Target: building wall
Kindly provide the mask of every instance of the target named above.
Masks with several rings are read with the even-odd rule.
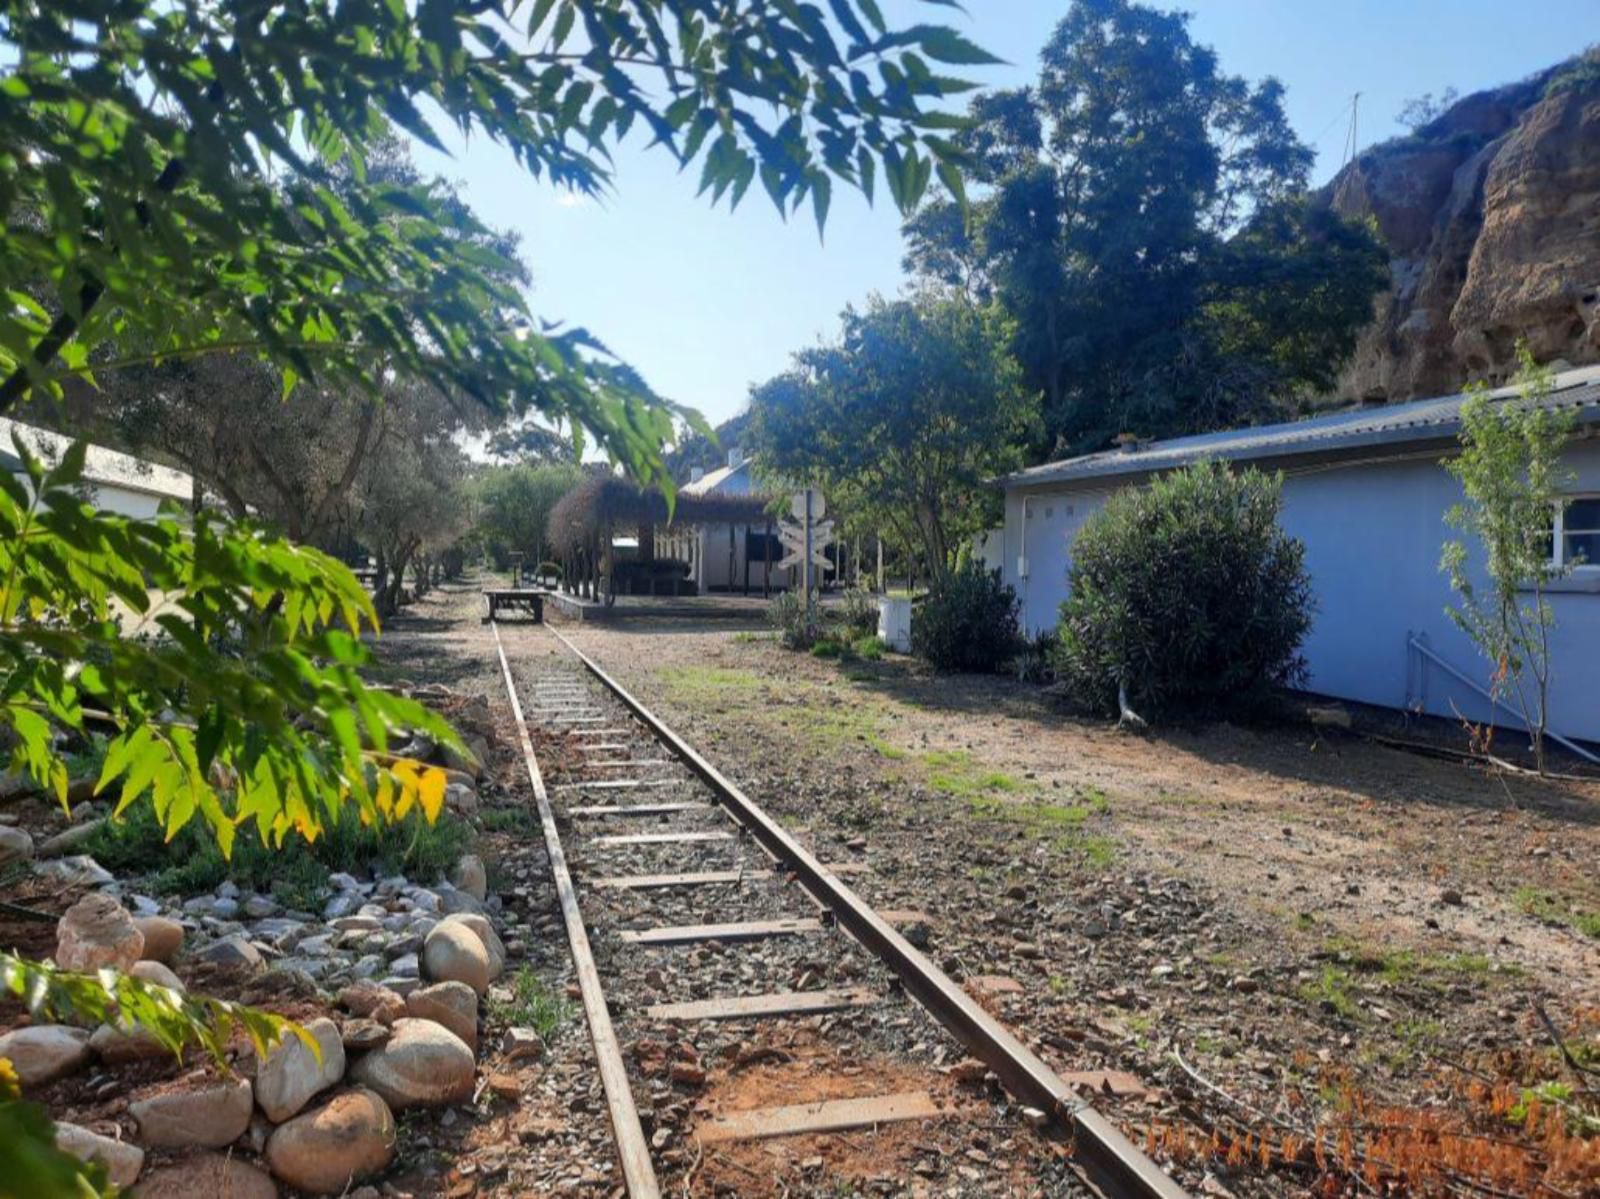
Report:
[[[1480,722],[1490,715],[1488,703],[1438,666],[1407,650],[1407,635],[1418,633],[1440,657],[1481,685],[1488,685],[1491,667],[1445,613],[1455,599],[1439,564],[1443,543],[1454,534],[1443,522],[1447,509],[1461,498],[1460,488],[1435,458],[1325,467],[1288,475],[1284,487],[1283,528],[1306,543],[1306,561],[1318,607],[1304,650],[1310,670],[1307,688],[1317,693],[1395,708],[1414,708],[1449,719],[1459,714]],[[1084,519],[1104,503],[1105,492],[1056,490],[1030,492],[1023,521],[1023,494],[1013,490],[1006,498],[1005,578],[1017,586],[1029,632],[1054,626],[1065,592],[1071,538]],[[1600,567],[1580,571],[1549,599],[1557,622],[1552,638],[1551,729],[1569,736],[1600,741],[1600,691],[1591,678],[1600,644]],[[1582,442],[1567,454],[1577,492],[1600,493],[1600,443]],[[1025,523],[1030,570],[1026,580],[1017,573]],[[1502,709],[1498,724],[1517,723]]]
[[[702,592],[734,590],[742,592],[745,585],[747,528],[759,535],[766,527],[761,524],[719,524],[697,526],[692,535],[696,540],[696,579]],[[798,571],[794,568],[780,568],[776,565],[783,553],[774,548],[770,585],[777,590],[797,585]],[[749,586],[752,594],[759,594],[763,587],[765,564],[758,552],[749,562]],[[732,534],[731,563],[730,558],[730,530]]]

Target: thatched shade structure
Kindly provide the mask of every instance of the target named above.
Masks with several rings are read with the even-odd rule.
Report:
[[[670,516],[665,496],[659,490],[643,489],[614,476],[590,476],[560,500],[552,509],[547,528],[549,544],[564,566],[568,588],[594,597],[601,576],[612,569],[609,550],[618,531],[636,532],[641,560],[652,558],[656,530],[716,523],[761,525],[769,520],[770,498],[761,495],[677,494]]]

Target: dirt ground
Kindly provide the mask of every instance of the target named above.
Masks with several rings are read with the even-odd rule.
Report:
[[[928,951],[1062,1072],[1109,1068],[1133,1077],[1097,1102],[1199,1194],[1600,1194],[1600,1127],[1593,1123],[1600,1056],[1600,783],[1537,780],[1385,747],[1349,733],[1289,725],[1255,730],[1216,725],[1140,736],[1064,714],[1040,688],[994,677],[939,677],[906,659],[841,663],[786,652],[762,632],[644,621],[622,627],[560,626],[826,860],[864,859],[871,872],[851,881],[876,907],[925,911]],[[430,596],[387,641],[384,658],[411,676],[493,693],[493,644],[471,616],[467,593]],[[504,625],[508,648],[549,652],[547,632]]]
[[[1382,1123],[1400,1129],[1450,1096],[1476,1127],[1497,1086],[1515,1096],[1550,1085],[1593,1091],[1593,1074],[1573,1084],[1539,1012],[1594,1063],[1600,1044],[1600,783],[1542,782],[1385,747],[1350,734],[1290,726],[1261,730],[1216,726],[1141,736],[1065,715],[1040,689],[999,678],[939,677],[904,659],[841,664],[786,652],[764,635],[713,629],[584,626],[567,632],[772,810],[829,848],[865,838],[873,874],[858,885],[878,907],[913,906],[931,914],[933,955],[958,976],[1001,975],[1022,983],[1002,1011],[1060,1069],[1125,1068],[1150,1085],[1206,1101],[1192,1123],[1197,1138],[1331,1127],[1355,1105],[1382,1105]],[[1128,1127],[1151,1141],[1181,1137],[1132,1111]],[[1593,1124],[1574,1124],[1596,1154]],[[1502,1182],[1528,1185],[1509,1165]]]

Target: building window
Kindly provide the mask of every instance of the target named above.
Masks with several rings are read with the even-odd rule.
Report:
[[[1600,570],[1600,496],[1575,496],[1564,505],[1557,507],[1554,520],[1553,559],[1556,566],[1587,570]]]

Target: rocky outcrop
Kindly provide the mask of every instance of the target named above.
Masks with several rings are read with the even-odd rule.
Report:
[[[1502,383],[1515,369],[1516,344],[1525,339],[1540,362],[1600,363],[1600,62],[1591,57],[1557,67],[1530,80],[1464,98],[1413,135],[1367,149],[1329,184],[1322,196],[1341,216],[1372,219],[1390,251],[1392,284],[1339,381],[1339,398],[1394,402],[1455,392],[1474,380]]]

